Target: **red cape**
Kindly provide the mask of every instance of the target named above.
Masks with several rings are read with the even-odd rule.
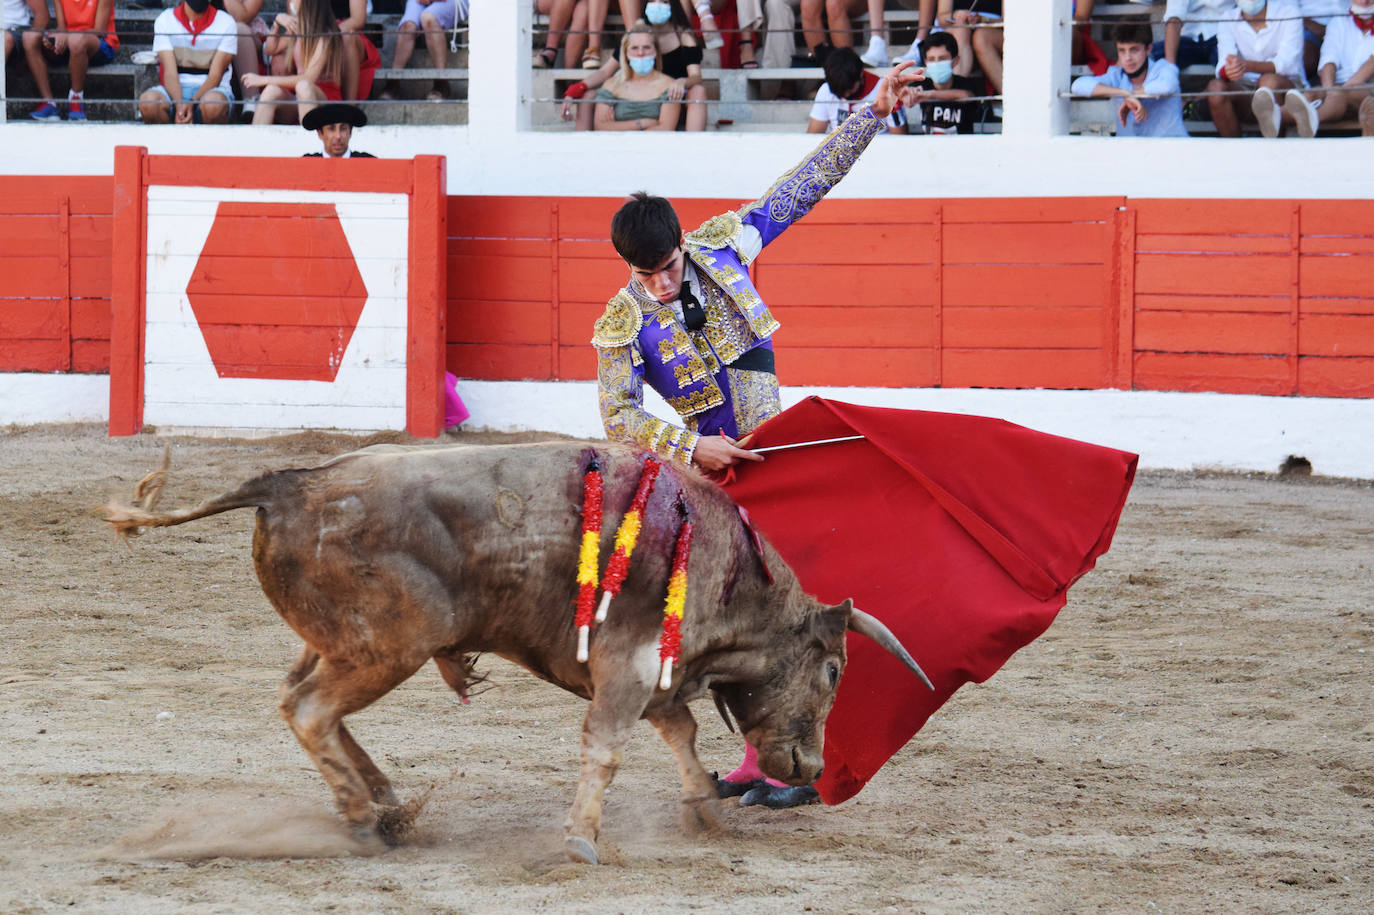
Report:
[[[748,444],[758,447],[861,434],[861,440],[768,453],[764,464],[743,463],[724,485],[815,596],[834,605],[847,597],[890,627],[930,677],[936,689],[930,692],[900,662],[863,636],[848,639],[848,663],[825,733],[825,770],[816,786],[826,804],[837,804],[853,796],[963,683],[988,679],[1014,652],[1044,632],[1066,600],[1066,591],[1108,548],[1136,470],[1137,455],[1037,432],[1000,420],[974,416],[865,407],[811,397],[761,426]]]

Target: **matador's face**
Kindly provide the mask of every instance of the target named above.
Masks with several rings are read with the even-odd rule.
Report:
[[[640,283],[648,293],[662,303],[667,304],[679,298],[682,284],[685,265],[685,252],[680,245],[672,251],[663,261],[651,268],[632,267],[632,274]]]

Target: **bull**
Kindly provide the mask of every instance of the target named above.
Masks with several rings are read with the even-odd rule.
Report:
[[[607,620],[594,630],[588,660],[578,662],[574,604],[581,523],[582,472],[594,455],[602,467],[606,513],[601,556],[607,556],[619,513],[629,507],[645,454],[627,445],[551,442],[519,445],[432,448],[372,447],[335,458],[315,468],[272,471],[191,509],[156,511],[167,465],[140,482],[133,504],[110,504],[105,517],[123,537],[240,508],[257,508],[252,558],[265,595],[305,645],[280,689],[280,713],[333,792],[337,808],[360,840],[375,847],[393,838],[406,817],[389,780],[348,732],[342,720],[388,693],[432,659],[447,684],[466,698],[477,653],[494,653],[589,701],[581,736],[580,775],[564,835],[564,849],[572,860],[594,864],[605,789],[612,781],[636,720],[647,719],[675,754],[682,782],[683,825],[690,831],[717,827],[717,789],[695,752],[696,723],[687,704],[712,692],[755,748],[763,772],[790,785],[810,784],[822,771],[822,733],[846,660],[846,629],[872,637],[919,674],[916,664],[886,626],[851,605],[827,606],[806,593],[780,556],[745,526],[734,502],[720,488],[681,465],[665,466],[649,501],[629,574]],[[669,688],[659,688],[659,636],[680,503],[689,505],[695,528],[680,654]]]

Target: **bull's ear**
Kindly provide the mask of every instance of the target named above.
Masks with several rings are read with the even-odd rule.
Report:
[[[853,608],[851,600],[846,599],[842,604],[831,607],[821,606],[819,612],[813,616],[812,626],[815,635],[827,646],[838,646],[842,644],[845,631],[848,627]]]
[[[934,690],[933,684],[890,629],[874,617],[856,608],[852,608],[852,602],[847,600],[843,606],[851,607],[848,622],[848,628],[856,633],[869,637],[900,660],[930,689]]]

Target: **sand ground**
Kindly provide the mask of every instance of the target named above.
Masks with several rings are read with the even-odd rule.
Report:
[[[315,434],[247,441],[142,436],[111,441],[98,426],[12,428],[0,437],[0,912],[311,912],[680,911],[1369,912],[1374,905],[1374,490],[1367,482],[1147,472],[1137,481],[1112,550],[1075,589],[1055,625],[986,684],[965,687],[856,799],[837,807],[773,811],[725,806],[726,836],[688,839],[677,828],[677,779],[670,753],[644,725],[608,798],[597,869],[563,862],[559,830],[573,792],[582,702],[497,659],[483,660],[496,686],[464,707],[430,667],[349,724],[406,798],[431,791],[410,843],[375,857],[354,857],[321,780],[276,713],[276,687],[300,646],[263,597],[250,565],[251,515],[243,511],[145,535],[132,550],[115,543],[95,514],[107,497],[126,494],[171,441],[176,469],[163,503],[183,506],[269,468],[308,465],[363,441]],[[698,707],[703,761],[723,769],[735,764],[739,749],[708,704]]]

